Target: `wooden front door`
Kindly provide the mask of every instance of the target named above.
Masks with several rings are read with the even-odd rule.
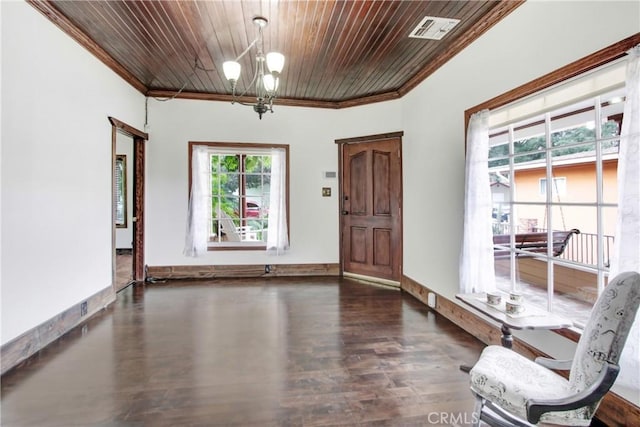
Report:
[[[335,141],[341,144],[341,186],[342,190],[341,217],[341,251],[343,272],[400,282],[401,275],[402,249],[402,236],[401,133]]]

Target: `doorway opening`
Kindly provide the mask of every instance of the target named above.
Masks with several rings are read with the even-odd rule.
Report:
[[[116,292],[135,282],[141,282],[145,280],[144,273],[144,210],[145,144],[148,139],[148,134],[138,130],[116,119],[109,117],[112,128],[112,218],[112,283]]]

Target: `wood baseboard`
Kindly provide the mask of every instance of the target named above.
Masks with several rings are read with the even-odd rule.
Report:
[[[338,276],[340,272],[339,264],[291,264],[249,265],[207,265],[185,266],[146,266],[146,277],[148,281],[171,279],[206,279],[223,278],[280,277],[303,276]]]
[[[115,301],[116,295],[111,285],[37,326],[5,344],[0,348],[1,368],[1,375],[19,364],[78,325],[84,322],[96,313]]]
[[[486,344],[500,345],[500,338],[501,334],[499,325],[481,317],[450,300],[436,293],[407,276],[403,276],[401,282],[401,288],[426,305],[429,293],[434,293],[436,297],[436,304],[435,311],[442,315]],[[611,427],[637,425],[640,415],[640,408],[613,392],[609,392],[602,401],[596,413],[596,418]],[[533,360],[538,356],[549,357],[547,354],[525,342],[514,337],[513,350]]]

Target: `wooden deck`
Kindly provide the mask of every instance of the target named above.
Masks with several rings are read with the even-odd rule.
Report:
[[[592,305],[597,298],[597,276],[593,273],[587,272],[566,266],[556,265],[554,268],[554,290],[558,293],[567,295],[578,300]],[[516,260],[517,266],[517,276],[519,281],[537,287],[546,291],[547,287],[547,265],[545,261],[533,258],[520,257]],[[509,259],[495,259],[496,276],[509,277],[510,268]]]

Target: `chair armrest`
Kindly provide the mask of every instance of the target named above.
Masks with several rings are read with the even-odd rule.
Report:
[[[560,399],[539,399],[541,400],[531,399],[527,401],[527,418],[530,423],[535,424],[539,422],[540,418],[544,413],[577,409],[600,401],[609,390],[615,381],[620,369],[618,365],[605,362],[603,368],[594,382],[591,386],[580,392]]]
[[[546,368],[556,370],[569,370],[572,365],[573,360],[558,360],[542,357],[538,357],[535,359],[535,363],[540,365]]]

